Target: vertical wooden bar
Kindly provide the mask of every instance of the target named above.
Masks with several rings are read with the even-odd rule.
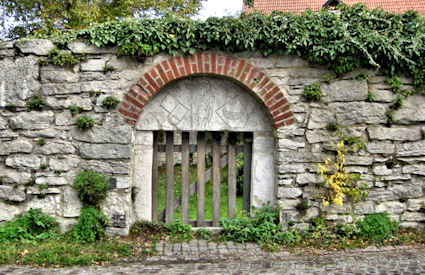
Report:
[[[236,179],[236,172],[237,174],[236,167],[236,163],[235,159],[236,153],[236,137],[235,133],[229,133],[228,144],[228,148],[227,152],[228,156],[228,217],[233,219],[236,215]]]
[[[197,178],[198,176],[197,183],[197,227],[204,226],[205,191],[205,137],[205,133],[199,131],[197,139],[198,146],[197,155]]]
[[[219,227],[220,213],[220,187],[221,179],[220,174],[221,170],[220,165],[220,155],[221,151],[220,140],[220,133],[215,132],[214,134],[213,132],[213,197],[212,195],[213,203],[213,226]]]
[[[244,179],[243,188],[243,209],[249,212],[250,211],[251,179],[251,172],[252,150],[252,133],[248,132],[243,134],[244,148],[244,166],[243,181]]]
[[[166,169],[167,178],[166,185],[166,214],[165,219],[166,223],[172,222],[174,218],[173,213],[174,215],[174,158],[173,160],[174,154],[174,143],[173,132],[167,130],[166,135],[166,160],[167,164]]]
[[[158,157],[159,159],[158,152],[158,132],[154,132],[153,148],[153,152],[152,173],[152,221],[157,222],[158,220]]]
[[[188,224],[189,222],[189,133],[187,132],[183,132],[182,135],[182,179],[181,202],[181,206],[182,212],[181,210],[182,222],[184,224]]]

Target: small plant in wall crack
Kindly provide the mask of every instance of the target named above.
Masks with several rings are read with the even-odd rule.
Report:
[[[338,125],[338,124],[334,122],[330,122],[326,125],[326,129],[331,132],[333,132],[337,131],[339,126]]]
[[[420,130],[420,132],[423,140],[424,138],[425,140],[425,130],[423,129]]]
[[[313,84],[305,86],[303,94],[303,98],[304,97],[306,101],[320,101],[321,97],[321,91],[320,84],[318,83],[313,83]]]
[[[38,146],[43,146],[47,143],[46,142],[44,138],[39,138],[36,143],[37,143]]]
[[[32,97],[26,104],[27,111],[31,111],[35,110],[37,111],[41,111],[45,105],[45,103],[42,97],[38,94],[34,94]]]
[[[103,107],[109,110],[115,109],[118,105],[120,101],[116,98],[112,96],[107,96],[102,102]]]
[[[83,131],[92,128],[94,126],[94,122],[92,118],[88,116],[84,115],[82,116],[80,116],[77,120],[77,127],[81,130]]]
[[[323,165],[319,164],[317,172],[325,181],[321,186],[325,189],[325,193],[322,198],[322,202],[323,206],[327,206],[331,203],[341,206],[348,197],[352,198],[356,202],[368,196],[365,190],[366,187],[357,183],[360,178],[360,176],[356,174],[350,174],[346,172],[345,166],[345,159],[344,154],[345,150],[343,141],[340,141],[337,146],[337,155],[335,163],[332,166],[331,160],[327,159]]]
[[[73,104],[68,107],[68,108],[72,116],[74,116],[82,112],[82,108],[74,104]]]

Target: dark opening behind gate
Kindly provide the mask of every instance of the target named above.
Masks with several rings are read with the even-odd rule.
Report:
[[[249,211],[250,207],[251,172],[252,144],[253,137],[252,133],[218,132],[180,132],[177,136],[181,135],[181,142],[176,142],[176,132],[168,131],[166,132],[154,132],[153,170],[152,175],[152,213],[153,221],[162,221],[167,223],[177,220],[176,213],[180,215],[182,223],[200,227],[211,226],[219,226],[220,217],[220,207],[226,194],[220,194],[223,189],[227,193],[227,217],[232,218],[236,216],[238,202],[244,210]],[[211,205],[207,205],[206,191],[212,191]],[[207,220],[206,214],[206,208],[212,212],[212,220]],[[239,192],[240,198],[236,197]]]

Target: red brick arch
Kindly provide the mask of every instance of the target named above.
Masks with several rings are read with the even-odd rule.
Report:
[[[245,86],[253,92],[261,101],[267,109],[270,116],[273,120],[275,128],[289,125],[295,122],[288,101],[275,83],[262,72],[243,59],[236,59],[228,55],[218,53],[204,52],[189,56],[182,56],[174,57],[156,64],[152,69],[141,77],[137,84],[133,85],[124,97],[119,107],[119,112],[124,116],[127,123],[134,126],[143,110],[143,106],[165,85],[170,82],[185,77],[195,75],[220,75],[237,81]]]

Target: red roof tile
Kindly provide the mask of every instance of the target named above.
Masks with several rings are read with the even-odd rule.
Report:
[[[323,5],[328,1],[326,0],[255,0],[253,8],[249,8],[244,5],[243,12],[248,12],[254,10],[269,13],[275,10],[279,10],[283,11],[300,13],[306,9],[309,8],[316,11],[321,9]],[[380,7],[387,11],[391,12],[400,13],[410,10],[415,10],[421,13],[425,13],[425,0],[343,0],[344,4],[352,5],[360,2],[365,4],[372,9]]]

